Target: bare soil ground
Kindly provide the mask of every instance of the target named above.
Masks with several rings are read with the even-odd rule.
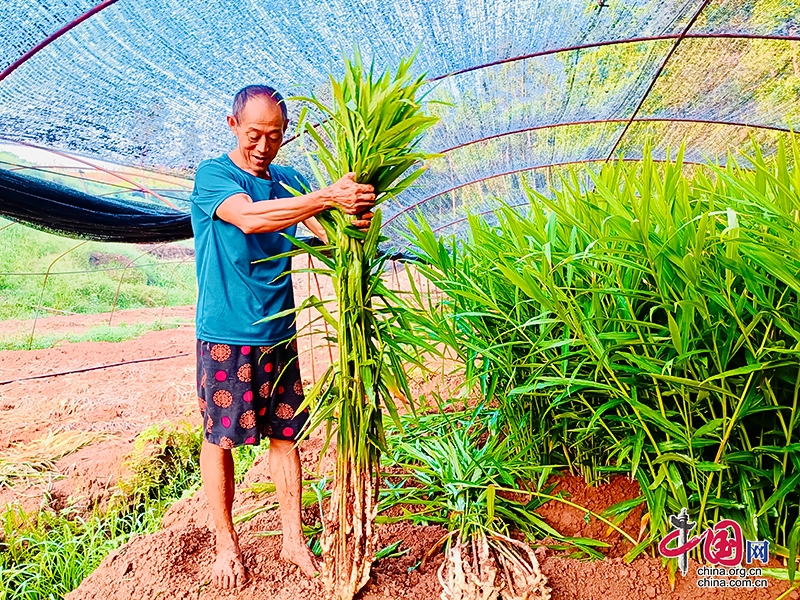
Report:
[[[0,455],[63,432],[76,431],[98,434],[98,439],[56,461],[55,470],[48,478],[25,485],[0,488],[0,505],[14,501],[33,511],[43,503],[48,490],[55,505],[102,503],[121,472],[123,458],[129,453],[135,436],[146,426],[165,420],[200,423],[195,401],[194,330],[190,327],[150,332],[139,338],[117,343],[76,343],[45,350],[0,352],[0,381],[148,358],[173,356],[167,359],[0,385]],[[162,532],[137,538],[111,554],[77,590],[68,596],[69,600],[176,598],[246,598],[256,600],[325,599],[321,586],[279,560],[280,538],[268,534],[279,528],[278,512],[269,509],[238,525],[250,581],[245,588],[224,593],[209,583],[209,567],[212,561],[213,533],[204,508],[202,490],[194,497],[175,504],[165,517]],[[556,600],[627,600],[643,598],[776,599],[788,588],[786,583],[771,581],[768,589],[706,590],[697,587],[693,566],[685,579],[679,575],[673,589],[659,560],[645,556],[628,565],[621,558],[630,545],[579,510],[551,503],[539,512],[548,522],[564,534],[604,539],[613,545],[604,561],[578,561],[541,547],[537,552]],[[372,580],[361,596],[362,600],[389,598],[433,600],[441,593],[436,573],[443,556],[436,552],[422,566],[416,566],[445,532],[437,527],[400,523],[379,527],[382,545],[401,539],[406,556],[383,560],[374,567]],[[589,488],[577,477],[563,476],[558,485],[577,503],[597,513],[617,501],[639,495],[636,483],[620,476],[604,486]],[[273,504],[274,496],[253,494],[248,488],[253,482],[269,480],[267,460],[258,461],[236,495],[236,515]],[[307,384],[324,369],[331,357],[320,336],[300,340],[301,364]],[[78,331],[107,321],[109,315],[79,316],[40,318],[37,331]],[[156,322],[162,309],[121,311],[113,318],[128,323]],[[306,468],[316,471],[322,442],[317,436],[304,443],[301,450]],[[453,383],[448,376],[434,382],[416,381],[415,391],[423,396]],[[633,536],[638,538],[641,512],[637,510],[622,526]],[[192,320],[192,307],[166,309],[171,317]],[[0,323],[0,333],[28,328],[30,323]],[[313,508],[304,515],[310,525],[319,517]],[[322,461],[323,471],[331,465],[327,458]],[[798,599],[797,591],[784,597]]]
[[[102,325],[117,325],[124,323],[129,325],[142,324],[149,324],[161,322],[183,322],[190,323],[194,321],[195,313],[194,305],[174,307],[117,310],[113,313],[102,313],[90,315],[69,315],[49,316],[45,318],[21,320],[12,320],[0,321],[0,338],[18,336],[29,336],[32,331],[37,335],[48,333],[74,333]]]

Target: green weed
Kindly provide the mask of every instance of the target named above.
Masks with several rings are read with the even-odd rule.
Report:
[[[237,484],[242,483],[245,475],[252,467],[256,459],[261,455],[268,451],[269,445],[266,439],[259,446],[251,445],[244,445],[236,447],[233,451],[234,463],[234,476]]]
[[[112,511],[103,515],[95,514],[85,519],[67,510],[57,513],[43,511],[35,515],[27,515],[18,509],[10,508],[0,518],[3,528],[3,537],[0,543],[0,600],[28,600],[59,599],[77,587],[84,578],[92,572],[109,552],[124,544],[133,536],[156,531],[167,504],[150,504],[128,512]]]
[[[167,423],[152,425],[141,432],[134,443],[134,447],[125,464],[125,470],[131,474],[118,482],[117,486],[121,494],[125,504],[140,504],[152,499],[156,501],[178,497],[186,490],[193,492],[200,486],[199,457],[203,436],[201,427],[193,427],[186,423]]]

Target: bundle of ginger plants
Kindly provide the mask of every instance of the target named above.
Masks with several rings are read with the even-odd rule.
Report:
[[[396,333],[402,329],[402,312],[391,310],[391,294],[381,278],[386,259],[379,252],[382,202],[409,187],[424,172],[424,161],[434,156],[417,149],[422,136],[438,119],[426,113],[422,102],[424,77],[410,74],[413,58],[402,61],[396,71],[376,75],[373,68],[366,69],[357,51],[353,60],[346,60],[344,77],[340,82],[331,77],[332,106],[327,106],[315,98],[302,98],[319,118],[315,121],[303,118],[302,133],[312,140],[311,163],[321,186],[353,172],[355,180],[375,187],[376,206],[369,230],[364,231],[353,226],[354,217],[334,207],[317,216],[329,239],[325,247],[303,247],[324,266],[319,271],[332,278],[339,311],[334,317],[319,299],[312,298],[302,306],[315,305],[335,332],[339,358],[309,392],[306,402],[312,409],[308,431],[327,423],[330,438],[335,435],[337,456],[331,497],[321,543],[324,554],[323,577],[332,599],[349,600],[367,583],[377,540],[374,528],[379,487],[380,453],[385,444],[382,421],[384,408],[396,418],[393,390],[407,392],[403,365],[405,353]]]

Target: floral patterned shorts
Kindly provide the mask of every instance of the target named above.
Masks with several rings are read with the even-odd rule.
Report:
[[[197,389],[199,407],[202,414],[206,441],[226,449],[245,444],[258,444],[262,437],[295,441],[308,420],[308,410],[297,412],[304,398],[298,362],[296,341],[283,342],[273,346],[241,346],[213,343],[197,340]]]

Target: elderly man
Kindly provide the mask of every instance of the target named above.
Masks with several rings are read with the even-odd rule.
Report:
[[[231,449],[241,444],[258,444],[263,436],[270,439],[269,465],[282,513],[283,539],[281,558],[298,566],[308,577],[315,574],[315,563],[303,537],[301,517],[301,466],[295,443],[308,415],[297,410],[303,398],[292,314],[264,322],[259,321],[295,307],[291,277],[283,274],[291,267],[287,258],[253,264],[257,260],[287,252],[292,246],[281,233],[294,235],[297,223],[304,223],[315,235],[324,238],[324,231],[313,216],[336,205],[348,214],[362,215],[356,226],[367,227],[375,198],[372,186],[356,184],[350,174],[327,188],[294,197],[286,187],[308,191],[307,181],[293,169],[271,164],[280,149],[288,122],[285,104],[276,90],[266,86],[248,86],[236,94],[228,123],[238,142],[237,148],[225,155],[202,162],[197,171],[191,201],[199,293],[196,316],[198,399],[203,417],[205,436],[200,458],[202,479],[216,530],[216,557],[212,578],[222,589],[240,585],[247,579],[231,514],[234,495],[234,468]]]

